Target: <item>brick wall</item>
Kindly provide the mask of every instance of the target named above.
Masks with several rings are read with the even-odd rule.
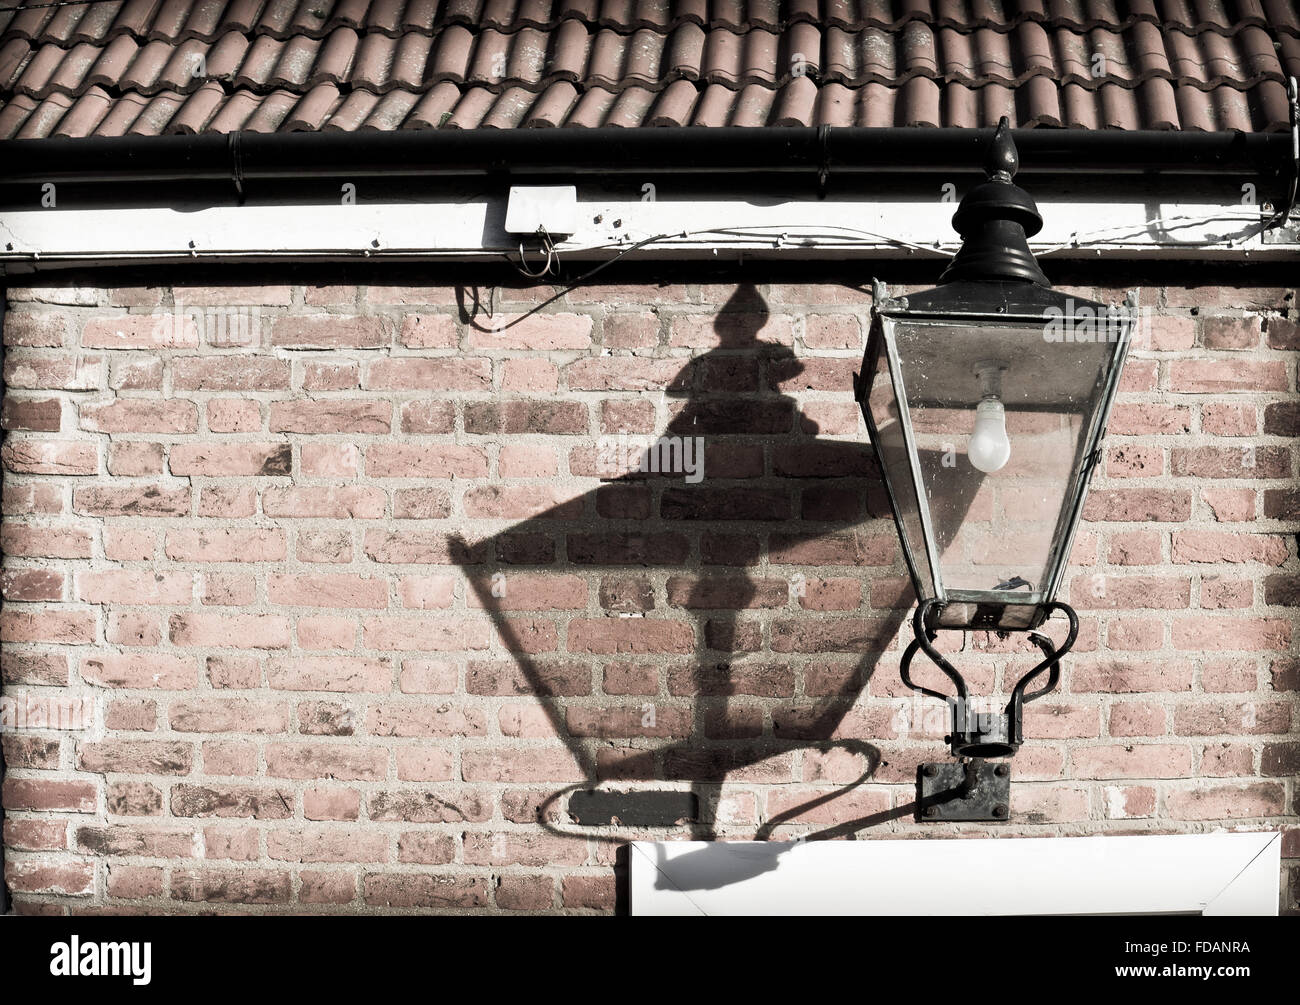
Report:
[[[838,284],[649,282],[579,289],[514,325],[549,289],[346,285],[124,286],[11,287],[5,321],[3,659],[5,706],[29,721],[4,733],[6,877],[20,911],[608,911],[615,905],[617,840],[633,836],[950,836],[988,828],[918,826],[911,818],[915,764],[944,757],[942,709],[913,701],[897,679],[900,625],[911,603],[893,527],[849,387],[862,350],[869,294]],[[1013,819],[997,834],[1058,835],[1286,828],[1283,908],[1297,906],[1297,601],[1296,315],[1290,289],[1170,286],[1148,280],[1141,301],[1155,313],[1129,366],[1076,550],[1069,595],[1083,622],[1059,692],[1029,708],[1026,746],[1015,760]],[[700,820],[667,829],[574,822],[565,815],[568,793],[599,774],[599,791],[679,791],[700,801]],[[610,473],[611,435],[703,436],[704,478]],[[1023,644],[972,634],[957,660],[980,691],[1003,689],[1032,658]],[[629,800],[626,816],[672,816],[689,802]],[[1077,290],[1117,301],[1121,287]]]

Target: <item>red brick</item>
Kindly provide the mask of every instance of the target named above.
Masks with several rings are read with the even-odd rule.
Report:
[[[155,688],[165,690],[183,690],[194,687],[198,678],[194,659],[170,654],[141,653],[137,654],[106,654],[82,659],[79,669],[82,680],[100,686],[138,689]]]
[[[159,476],[164,472],[164,449],[162,444],[133,441],[110,442],[107,463],[109,474],[126,477]]]
[[[218,307],[249,306],[288,306],[292,300],[292,287],[285,285],[240,285],[236,286],[179,286],[174,288],[174,297],[177,303],[189,306]]]
[[[544,911],[553,909],[555,897],[555,882],[552,877],[544,875],[503,875],[496,879],[495,903],[502,909],[517,911]]]
[[[292,795],[287,796],[274,786],[262,786],[204,783],[200,784],[181,784],[172,786],[170,808],[173,815],[179,817],[197,817],[242,818],[275,820],[290,818],[293,813]]]
[[[569,390],[625,390],[630,391],[685,390],[684,360],[676,359],[626,358],[580,359],[564,367]]]
[[[328,433],[346,432],[368,434],[388,433],[391,428],[392,405],[387,402],[373,401],[349,401],[336,399],[272,402],[270,409],[269,428],[271,432]]]
[[[0,593],[6,601],[26,602],[59,601],[64,599],[65,578],[64,573],[46,569],[9,569],[0,574]]]
[[[1075,777],[1087,779],[1126,778],[1176,778],[1190,776],[1192,763],[1191,748],[1183,745],[1165,744],[1131,744],[1075,748],[1071,754]]]
[[[1262,328],[1262,320],[1259,316],[1247,317],[1215,316],[1202,316],[1201,322],[1202,334],[1202,342],[1205,348],[1222,350],[1233,349],[1249,349],[1259,345]]]
[[[554,392],[558,386],[558,370],[554,363],[541,359],[531,359],[524,358],[503,360],[501,386],[503,391],[530,392]]]
[[[547,351],[569,349],[585,349],[591,345],[593,321],[589,315],[561,313],[556,314],[507,315],[476,319],[469,327],[468,345],[478,348],[505,349],[520,349],[534,351]]]
[[[610,873],[591,875],[568,873],[562,878],[562,892],[564,907],[612,912],[616,905],[616,886],[614,874]]]
[[[406,781],[451,781],[454,775],[453,756],[450,751],[422,744],[418,747],[399,747],[396,753],[397,778]]]
[[[1110,521],[1125,522],[1182,522],[1188,520],[1191,514],[1191,495],[1186,492],[1157,489],[1099,489],[1089,492],[1085,503],[1084,520],[1090,522]]]
[[[155,701],[147,699],[125,698],[117,698],[108,704],[105,714],[105,728],[115,731],[154,731],[157,726],[157,705]]]
[[[205,612],[172,615],[169,622],[169,633],[172,643],[179,646],[204,646],[222,648],[259,648],[266,649],[287,648],[289,644],[289,628],[287,619],[278,615],[256,614],[231,615]]]
[[[1256,491],[1251,489],[1216,487],[1206,487],[1201,490],[1200,495],[1213,518],[1219,522],[1238,522],[1254,520],[1256,511]]]
[[[287,732],[289,724],[288,705],[240,698],[219,698],[197,697],[172,703],[168,714],[169,724],[174,732],[249,732],[275,734]]]
[[[447,314],[408,314],[403,317],[399,337],[401,344],[409,348],[453,348],[458,344],[460,337],[459,326],[454,316]]]
[[[587,433],[590,425],[586,404],[579,402],[567,402],[517,400],[501,402],[467,402],[464,407],[465,431],[472,434],[544,434],[559,435]]]
[[[360,812],[360,793],[354,789],[331,787],[313,787],[303,791],[303,812],[306,819],[318,821],[329,820],[358,820]]]
[[[572,499],[572,490],[533,485],[517,486],[486,485],[466,490],[463,505],[467,516],[476,518],[521,520],[544,515],[550,519],[573,519],[582,515],[583,503],[581,499]]]
[[[1188,661],[1094,659],[1072,659],[1068,670],[1071,693],[1078,695],[1092,692],[1115,693],[1177,692],[1192,690],[1195,667]]]
[[[110,485],[79,488],[74,491],[73,508],[75,512],[87,515],[104,517],[123,516],[158,517],[180,517],[189,515],[192,494],[188,488],[170,488],[151,484],[147,485]]]
[[[1126,435],[1137,436],[1185,433],[1191,431],[1191,409],[1184,406],[1172,406],[1148,402],[1136,403],[1120,403],[1113,405],[1107,431],[1112,435]]]
[[[0,532],[0,547],[6,555],[21,557],[78,559],[91,557],[91,534],[82,528],[17,523],[6,521]]]
[[[1174,730],[1176,734],[1186,736],[1231,736],[1261,734],[1283,734],[1289,731],[1292,717],[1289,705],[1282,701],[1265,702],[1228,703],[1213,701],[1209,702],[1181,703],[1174,709]]]
[[[1242,743],[1212,743],[1205,746],[1202,753],[1198,774],[1208,777],[1239,777],[1254,775],[1254,752],[1252,744]]]
[[[267,776],[300,779],[334,778],[341,780],[380,780],[387,775],[388,756],[386,748],[323,743],[273,743],[266,746]]]
[[[62,406],[58,399],[39,399],[19,398],[12,395],[6,395],[3,404],[3,415],[0,425],[3,429],[14,431],[57,432],[61,430],[62,416]]]
[[[1208,403],[1202,406],[1202,430],[1208,433],[1221,436],[1247,436],[1256,434],[1258,430],[1258,416],[1256,406],[1252,404],[1220,403]]]
[[[366,457],[366,472],[368,476],[380,478],[483,478],[487,476],[487,458],[485,452],[479,448],[449,444],[427,445],[408,443],[379,443],[368,449]]]
[[[356,878],[350,873],[304,871],[299,874],[300,884],[298,898],[300,903],[337,905],[350,904],[356,897]]]
[[[1278,783],[1256,783],[1247,785],[1203,785],[1195,788],[1174,790],[1166,795],[1166,805],[1171,818],[1177,820],[1216,820],[1279,816],[1284,814],[1284,788]]]
[[[461,756],[463,779],[468,782],[575,782],[583,779],[585,774],[570,752],[552,747],[536,749],[518,748],[477,748],[465,750]]]
[[[123,398],[101,404],[81,404],[79,410],[82,429],[101,432],[144,432],[191,433],[197,429],[197,408],[192,401]]]
[[[157,614],[151,613],[123,612],[111,611],[105,631],[105,640],[113,645],[156,647],[162,638],[161,620]]]
[[[170,891],[172,899],[184,901],[243,904],[280,904],[289,902],[291,895],[291,875],[285,871],[249,868],[245,869],[197,869],[175,870],[172,875]]]
[[[3,806],[8,811],[60,811],[82,813],[93,813],[97,810],[98,787],[94,781],[65,778],[15,778],[11,776],[5,778],[3,785]]]
[[[486,719],[481,709],[444,703],[436,705],[410,704],[376,704],[369,708],[366,717],[366,731],[375,736],[472,736],[486,734]]]
[[[302,474],[307,477],[336,477],[349,478],[355,476],[359,469],[360,452],[358,447],[353,444],[323,443],[303,443],[300,448]]]
[[[285,532],[281,530],[214,528],[202,530],[172,530],[167,533],[165,547],[166,556],[174,561],[193,562],[223,562],[280,561],[286,556]]]
[[[175,572],[157,572],[126,570],[108,570],[99,572],[78,572],[76,579],[77,595],[80,600],[94,604],[149,605],[169,605],[188,606],[194,598],[194,578],[191,573]]]
[[[81,344],[87,348],[125,349],[190,348],[198,346],[199,334],[194,318],[181,314],[159,314],[155,315],[123,315],[113,318],[99,318],[88,321],[82,331]]]
[[[95,888],[93,863],[82,861],[60,861],[43,858],[39,860],[5,861],[5,881],[11,892],[18,894],[29,893],[74,896],[91,896]]]
[[[1070,601],[1079,610],[1113,609],[1184,609],[1190,605],[1191,581],[1189,577],[1159,576],[1109,576],[1089,574],[1075,577],[1070,583]]]
[[[257,391],[288,390],[290,386],[290,363],[286,360],[275,359],[247,353],[232,355],[174,358],[171,362],[172,385],[178,391],[196,390],[215,391]]]
[[[272,860],[296,862],[366,862],[381,863],[388,860],[388,836],[372,829],[349,828],[341,830],[291,829],[274,829],[267,833],[267,855]]]
[[[441,875],[403,872],[390,874],[370,873],[363,877],[363,898],[369,906],[396,908],[470,908],[486,906],[489,900],[488,881],[482,877]]]
[[[164,871],[162,867],[152,866],[131,866],[114,864],[109,869],[107,879],[106,892],[111,897],[123,899],[147,899],[161,896],[163,891]]]
[[[270,575],[267,580],[268,601],[274,605],[293,606],[355,608],[385,608],[389,602],[386,580],[353,575]]]
[[[107,787],[106,802],[109,814],[124,816],[162,816],[162,792],[149,782],[114,782]]]
[[[1200,607],[1204,609],[1241,609],[1253,606],[1254,584],[1248,580],[1238,580],[1215,576],[1203,576],[1200,588]]]
[[[299,617],[297,621],[297,634],[299,646],[304,649],[313,650],[349,650],[354,649],[357,629],[356,623],[342,618],[337,614],[323,617]]]
[[[407,433],[426,434],[449,433],[453,431],[455,426],[455,408],[451,401],[435,399],[404,402],[400,410],[402,431]]]
[[[1235,615],[1223,616],[1205,616],[1181,618],[1173,621],[1173,648],[1186,651],[1224,651],[1228,650],[1255,651],[1286,648],[1291,638],[1291,627],[1289,622],[1277,619],[1243,617]]]
[[[302,386],[305,391],[328,391],[349,390],[359,387],[360,370],[358,362],[309,362],[304,365]]]
[[[71,610],[51,610],[35,611],[7,606],[0,614],[0,641],[8,643],[26,643],[41,642],[57,644],[82,644],[91,643],[95,641],[96,616],[90,612]]]
[[[264,443],[214,444],[198,443],[181,443],[171,447],[169,462],[172,474],[182,476],[191,475],[210,476],[251,475],[272,476],[290,474],[291,452],[289,444]]]
[[[1290,452],[1284,447],[1257,447],[1252,444],[1245,444],[1239,447],[1174,448],[1170,456],[1171,474],[1182,477],[1267,479],[1286,478],[1291,474]]]
[[[1207,360],[1176,360],[1170,363],[1169,378],[1169,390],[1177,392],[1204,393],[1282,391],[1288,390],[1285,362],[1235,358]]]
[[[255,486],[234,484],[224,485],[204,485],[200,490],[200,499],[198,507],[198,515],[204,517],[220,517],[228,519],[251,516],[256,512],[257,492]]]
[[[90,442],[27,438],[10,435],[0,451],[0,456],[6,469],[15,473],[53,475],[92,475],[98,472],[98,452],[96,444]]]
[[[61,347],[64,343],[68,317],[64,313],[48,312],[36,313],[25,311],[8,311],[4,318],[4,345],[18,347]]]
[[[491,389],[491,362],[485,358],[467,357],[443,358],[402,357],[382,360],[369,364],[363,377],[362,386],[369,390],[416,390],[425,392],[452,391],[486,391]]]
[[[1138,701],[1116,702],[1111,708],[1108,717],[1108,730],[1111,736],[1119,737],[1126,736],[1159,737],[1166,733],[1166,712],[1163,706],[1154,702]]]
[[[484,822],[492,816],[492,802],[481,791],[472,788],[447,790],[443,786],[433,790],[423,788],[390,790],[371,793],[367,798],[367,808],[370,819],[378,821],[402,821],[424,823]]]
[[[79,743],[77,749],[77,763],[80,770],[101,773],[115,773],[185,775],[190,773],[193,762],[193,749],[190,743],[159,740],[134,740],[111,739],[102,741]]]
[[[324,349],[377,348],[388,344],[390,337],[384,330],[383,320],[377,316],[306,315],[281,317],[275,320],[271,328],[271,343],[276,346],[299,349],[312,348]]]
[[[261,408],[257,402],[234,399],[215,399],[208,402],[206,410],[208,429],[213,432],[252,432],[261,430]]]
[[[4,369],[4,382],[6,389],[61,390],[96,390],[102,387],[105,369],[104,357],[96,355],[62,354],[54,355],[22,351],[6,354]]]
[[[111,361],[108,387],[116,391],[131,390],[161,390],[164,370],[163,361],[160,357],[140,356],[133,352],[129,357],[118,357]]]

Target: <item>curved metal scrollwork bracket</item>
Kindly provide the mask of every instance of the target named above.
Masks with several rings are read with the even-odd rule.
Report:
[[[934,645],[937,633],[932,620],[944,606],[933,598],[919,605],[912,620],[914,639],[907,646],[900,665],[900,676],[905,685],[922,694],[944,700],[952,711],[952,732],[946,739],[954,756],[975,758],[1006,757],[1014,755],[1023,742],[1022,712],[1024,704],[1051,692],[1059,682],[1061,658],[1068,653],[1077,639],[1079,624],[1077,615],[1067,603],[1055,602],[1045,605],[1043,609],[1048,616],[1057,611],[1064,613],[1070,623],[1067,637],[1059,647],[1047,636],[1033,631],[1026,633],[1045,658],[1022,677],[1013,688],[1009,702],[1002,713],[980,712],[972,710],[969,689],[963,677]],[[948,694],[914,683],[910,674],[911,664],[918,651],[923,652],[954,684],[957,694]],[[1036,690],[1027,690],[1029,684],[1046,671],[1046,684]]]

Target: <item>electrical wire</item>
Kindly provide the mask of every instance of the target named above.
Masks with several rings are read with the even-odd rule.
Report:
[[[1239,214],[1220,212],[1196,216],[1157,217],[1138,224],[1122,224],[1083,233],[1073,232],[1067,241],[1057,245],[1035,251],[1036,256],[1042,256],[1077,247],[1083,244],[1116,243],[1130,237],[1139,235],[1153,227],[1168,229],[1170,224],[1177,224],[1181,227],[1224,220],[1237,220],[1249,223],[1266,223],[1259,212]],[[1181,247],[1202,247],[1222,243],[1223,238],[1185,242]],[[1112,237],[1104,236],[1120,230],[1128,232]]]
[[[821,224],[810,230],[776,224],[713,227],[652,235],[628,245],[595,245],[576,250],[590,252],[622,247],[617,254],[567,283],[553,295],[510,322],[493,330],[501,331],[520,323],[591,279],[599,273],[634,252],[654,244],[709,235],[758,236],[773,238],[782,243],[789,240],[813,241],[807,247],[816,247],[816,238],[828,233],[857,235],[863,239],[861,243],[883,243],[948,258],[953,256],[940,245],[928,246],[855,227]],[[1082,233],[1072,233],[1068,241],[1034,252],[1039,257],[1077,247],[1081,244],[1115,243],[1141,233],[1154,226],[1167,228],[1172,224],[1187,226],[1224,220],[1237,220],[1260,223],[1262,219],[1259,213],[1244,214],[1220,212],[1210,214],[1157,217],[1140,224],[1124,224]],[[549,258],[542,274],[549,272],[553,263],[557,277],[559,273],[559,253],[552,243],[547,254],[554,253],[554,262]],[[1187,243],[1182,247],[1209,246],[1223,242],[1221,238]],[[506,259],[525,275],[529,275],[506,255]],[[1106,237],[1116,230],[1128,231],[1124,234]]]

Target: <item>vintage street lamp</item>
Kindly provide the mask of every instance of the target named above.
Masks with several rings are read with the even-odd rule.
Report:
[[[1032,199],[1012,181],[1019,159],[1004,117],[990,145],[985,181],[966,194],[952,220],[964,243],[934,289],[893,299],[876,283],[871,333],[855,388],[881,465],[903,551],[919,603],[900,671],[905,684],[923,694],[944,699],[951,707],[952,731],[946,739],[957,762],[922,765],[918,772],[918,814],[925,819],[1005,819],[1009,813],[1009,766],[983,760],[1013,756],[1023,741],[1022,707],[1057,685],[1060,659],[1074,643],[1079,621],[1070,606],[1055,599],[1063,577],[1137,315],[1132,293],[1124,310],[1054,292],[1039,268],[1026,239],[1041,230],[1042,220]],[[1045,658],[1015,684],[1003,713],[975,711],[966,681],[933,644],[940,630],[1026,632]],[[913,683],[909,667],[919,649],[951,680],[956,692],[947,694]],[[1055,612],[1070,623],[1060,647],[1037,629]],[[1045,672],[1046,684],[1031,692],[1027,687]]]

